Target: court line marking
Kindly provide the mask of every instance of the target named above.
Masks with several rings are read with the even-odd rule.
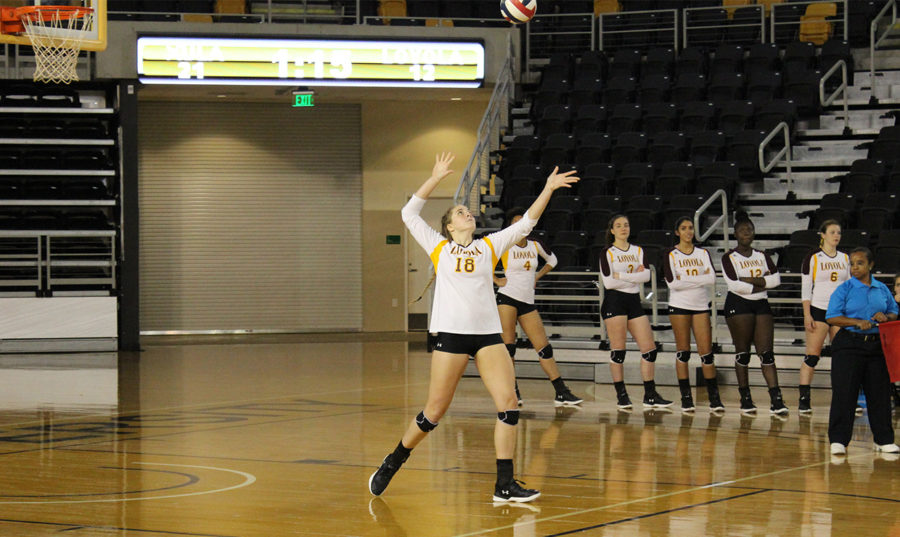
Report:
[[[21,504],[70,504],[93,503],[111,503],[179,498],[219,493],[239,489],[251,485],[256,481],[256,477],[249,473],[237,470],[208,466],[147,462],[136,461],[132,464],[202,469],[225,472],[239,475],[245,478],[243,482],[232,486],[205,491],[190,492],[157,496],[145,497],[78,500],[25,501],[0,501],[0,505]]]
[[[304,399],[339,394],[350,394],[389,389],[394,390],[411,386],[428,385],[430,381],[423,381],[377,387],[348,389],[349,390],[337,390],[307,394],[302,393],[269,397],[269,398],[246,399],[201,403],[183,406],[173,406],[105,413],[89,413],[55,419],[53,424],[63,424],[88,419],[108,419],[113,417],[138,416],[147,413],[173,411],[182,411],[209,408],[214,408],[221,406],[294,400],[298,398]],[[22,422],[0,423],[0,429],[7,428],[41,425],[45,424],[47,420],[32,420]],[[362,407],[365,405],[356,405]]]
[[[693,504],[676,507],[656,512],[637,515],[622,519],[592,525],[581,528],[574,529],[548,535],[545,537],[559,537],[583,532],[610,526],[676,512],[693,508],[715,504],[756,495],[762,493],[769,492],[769,489],[762,489],[737,495],[715,499]]]
[[[638,503],[657,500],[687,493],[691,493],[707,489],[721,487],[745,481],[763,478],[790,472],[812,468],[831,463],[830,459],[798,467],[788,468],[727,481],[718,482],[677,491],[624,501],[612,504],[565,513],[536,519],[530,522],[530,525],[582,515],[588,513],[597,512]],[[459,534],[454,537],[471,537],[516,528],[515,523],[494,528],[486,528],[470,533]],[[853,458],[862,458],[862,454],[853,456]],[[847,455],[848,460],[852,457]]]

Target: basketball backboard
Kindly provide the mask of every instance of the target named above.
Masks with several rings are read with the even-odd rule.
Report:
[[[13,0],[0,0],[0,7],[7,8],[14,8],[26,5],[61,5],[89,7],[94,10],[93,24],[91,28],[83,33],[82,50],[101,51],[107,47],[107,0],[29,0],[25,2]],[[23,34],[0,33],[0,44],[5,43],[25,45],[31,45],[29,38]]]

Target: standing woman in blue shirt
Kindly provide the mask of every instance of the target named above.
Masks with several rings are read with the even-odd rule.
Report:
[[[864,390],[867,402],[870,426],[873,434],[876,452],[899,453],[900,449],[894,442],[894,433],[891,421],[891,391],[888,373],[879,335],[878,323],[895,320],[898,316],[898,306],[887,286],[871,277],[874,262],[871,250],[860,246],[850,253],[850,279],[835,289],[831,296],[825,318],[829,324],[841,328],[832,343],[832,363],[831,367],[832,395],[828,431],[832,455],[844,455],[851,439],[857,398],[860,388]]]

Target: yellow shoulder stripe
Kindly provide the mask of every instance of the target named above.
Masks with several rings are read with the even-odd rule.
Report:
[[[449,241],[447,240],[443,240],[437,245],[430,255],[430,258],[432,262],[436,273],[438,264],[439,258],[440,253],[443,248]]]
[[[496,267],[496,266],[498,262],[498,258],[497,256],[493,245],[489,238],[486,237],[482,240],[487,244],[491,251],[492,257],[492,267]]]

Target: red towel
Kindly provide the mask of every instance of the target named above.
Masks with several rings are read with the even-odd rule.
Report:
[[[900,382],[900,320],[890,322],[880,323],[878,325],[881,338],[881,341],[891,382]]]

